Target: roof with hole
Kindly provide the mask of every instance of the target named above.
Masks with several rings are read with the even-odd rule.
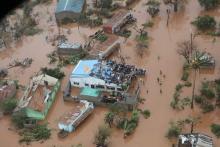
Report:
[[[77,13],[81,13],[82,12],[85,1],[86,0],[59,0],[57,4],[56,13],[62,12],[65,11],[69,11]]]

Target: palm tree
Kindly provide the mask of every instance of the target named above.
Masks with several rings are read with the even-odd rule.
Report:
[[[105,123],[106,123],[109,125],[110,129],[112,125],[114,120],[115,115],[116,114],[112,112],[108,112],[105,116],[105,120],[104,118]]]
[[[189,67],[194,70],[193,84],[192,97],[191,105],[191,109],[193,109],[194,105],[195,89],[196,76],[198,71],[202,68],[209,68],[209,67],[214,65],[214,60],[212,56],[206,52],[201,52],[197,50],[193,51],[190,59],[189,62]]]
[[[191,41],[185,41],[180,44],[179,45],[178,54],[182,55],[186,60],[188,67],[189,68],[194,70],[193,83],[192,98],[191,105],[191,109],[193,109],[194,105],[195,87],[197,72],[202,68],[208,68],[213,66],[214,64],[214,59],[209,53],[205,52],[200,52],[195,44],[194,45],[191,38]]]

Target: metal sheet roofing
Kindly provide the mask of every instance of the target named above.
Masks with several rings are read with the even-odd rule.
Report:
[[[85,0],[59,0],[58,5],[57,3],[56,13],[64,11],[71,11],[77,13],[81,13],[83,9],[83,6],[85,2]]]
[[[93,70],[94,65],[98,63],[98,60],[80,60],[79,62],[72,72],[71,76],[89,76],[89,73],[90,75],[92,68]]]

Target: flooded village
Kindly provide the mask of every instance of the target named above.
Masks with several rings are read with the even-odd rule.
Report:
[[[39,147],[137,147],[147,146],[156,147],[220,147],[220,98],[220,9],[220,2],[216,0],[29,0],[8,14],[0,23],[0,137],[0,147],[24,147],[28,146]]]

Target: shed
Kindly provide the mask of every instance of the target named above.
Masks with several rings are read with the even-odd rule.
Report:
[[[63,43],[59,43],[57,47],[57,51],[59,55],[67,55],[78,54],[82,52],[82,45],[79,43],[71,43],[61,42]]]
[[[85,4],[85,0],[59,0],[57,4],[57,6],[55,14],[56,19],[58,23],[65,21],[65,20],[72,21],[78,17],[82,12]]]

